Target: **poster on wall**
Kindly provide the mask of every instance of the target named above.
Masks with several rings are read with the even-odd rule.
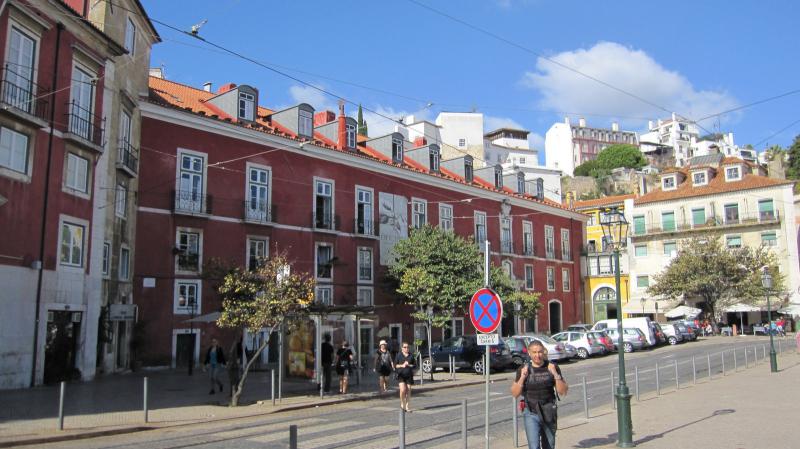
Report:
[[[392,250],[395,244],[400,240],[408,237],[408,200],[402,196],[383,192],[379,192],[379,199],[380,246],[380,264],[385,266],[390,264],[392,260]]]
[[[310,379],[314,378],[315,361],[314,350],[314,324],[309,321],[304,321],[296,325],[288,336],[288,346],[287,369],[289,377],[298,377]]]

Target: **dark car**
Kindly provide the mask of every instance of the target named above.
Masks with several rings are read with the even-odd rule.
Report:
[[[524,341],[520,339],[516,339],[512,337],[508,337],[503,340],[510,350],[512,358],[512,362],[514,367],[518,367],[531,360],[529,354],[528,356],[527,348]]]
[[[422,369],[426,374],[439,368],[449,369],[450,356],[455,356],[455,368],[469,368],[479,374],[483,374],[483,357],[486,347],[477,345],[477,335],[465,335],[447,339],[440,343],[433,344],[431,348],[432,364],[426,350],[422,350]],[[490,346],[490,369],[494,371],[501,371],[514,366],[511,352],[503,340],[499,338],[499,344]]]
[[[667,338],[662,329],[659,323],[653,322],[651,322],[654,332],[656,336],[656,339],[659,345],[662,345],[667,343]]]

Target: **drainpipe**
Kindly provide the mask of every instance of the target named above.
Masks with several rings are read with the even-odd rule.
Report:
[[[54,65],[52,77],[51,98],[51,105],[49,123],[50,130],[49,131],[47,155],[46,170],[44,180],[44,192],[42,212],[42,222],[40,236],[39,267],[35,305],[35,310],[33,340],[32,365],[30,383],[30,387],[35,386],[38,352],[38,335],[39,329],[45,250],[45,240],[49,199],[49,184],[51,168],[53,144],[56,106],[55,102],[57,87],[57,79],[59,64],[59,55],[61,39],[61,35],[64,28],[63,24],[59,22],[56,27],[56,39]]]

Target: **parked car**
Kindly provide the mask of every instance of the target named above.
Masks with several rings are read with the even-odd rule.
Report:
[[[692,341],[696,340],[697,338],[702,332],[699,326],[694,323],[694,321],[690,320],[681,320],[679,323],[684,325],[692,332],[693,336]]]
[[[503,340],[508,347],[512,357],[512,362],[515,367],[518,367],[531,360],[527,351],[527,347],[525,343],[522,339],[516,339],[512,337],[508,337]]]
[[[592,336],[585,332],[567,331],[556,334],[552,336],[553,340],[575,347],[577,358],[586,359],[593,355],[600,355],[604,353],[604,346]]]
[[[660,325],[660,323],[652,322],[651,323],[651,324],[656,335],[657,343],[657,344],[662,345],[667,343],[667,339]]]
[[[591,329],[592,325],[583,323],[577,323],[572,325],[568,326],[567,331],[587,332]]]
[[[623,351],[629,353],[637,350],[641,350],[647,347],[646,338],[640,329],[636,328],[623,328]],[[617,328],[609,328],[607,331],[618,350],[618,332]]]
[[[615,351],[615,346],[612,340],[606,331],[595,330],[597,331],[590,331],[589,334],[594,336],[604,347],[607,353]]]
[[[428,373],[439,368],[449,369],[450,355],[455,357],[456,368],[470,368],[478,374],[483,374],[483,356],[485,352],[484,346],[478,346],[476,335],[466,335],[447,339],[440,343],[433,344],[431,348],[432,362],[426,350],[422,352],[422,371]],[[501,338],[498,345],[490,346],[490,369],[500,371],[513,367],[513,362],[510,350]]]
[[[571,356],[568,352],[567,348],[561,343],[557,342],[547,335],[539,334],[521,334],[513,336],[513,338],[523,340],[526,347],[528,346],[531,341],[536,340],[540,341],[544,345],[547,353],[548,360],[557,361],[567,360],[570,358],[576,356],[574,352]]]
[[[661,327],[670,345],[675,345],[679,343],[684,341],[683,334],[677,329],[676,325],[667,323],[668,324],[661,324]]]
[[[657,338],[652,326],[650,325],[651,321],[648,317],[635,317],[633,318],[626,318],[622,319],[622,326],[625,328],[638,328],[646,338],[646,347],[655,346],[657,343]],[[592,330],[601,330],[613,328],[616,329],[618,326],[617,319],[607,319],[605,320],[601,320],[595,323]]]
[[[675,325],[685,341],[694,341],[697,337],[695,333],[688,327],[685,324],[679,323]]]

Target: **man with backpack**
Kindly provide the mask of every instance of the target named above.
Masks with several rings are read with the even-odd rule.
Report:
[[[351,374],[353,357],[354,355],[353,351],[351,350],[347,341],[343,341],[341,348],[337,350],[336,359],[336,371],[339,376],[340,385],[339,392],[341,394],[346,394],[347,392],[349,380],[349,375]]]
[[[388,350],[386,340],[381,340],[379,344],[379,349],[376,355],[374,370],[378,375],[379,379],[379,394],[384,394],[388,388],[388,379],[393,370],[391,353]]]
[[[555,435],[557,427],[557,412],[556,399],[565,396],[568,390],[568,386],[562,375],[559,367],[549,362],[546,357],[546,351],[542,343],[533,339],[528,346],[528,353],[531,358],[530,362],[518,368],[515,380],[511,387],[511,393],[514,397],[521,398],[520,405],[523,411],[523,418],[529,449],[555,449]]]

